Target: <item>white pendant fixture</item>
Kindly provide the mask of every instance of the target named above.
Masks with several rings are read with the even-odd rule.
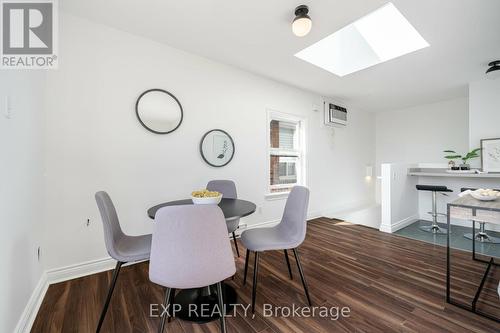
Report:
[[[304,5],[299,5],[295,10],[295,18],[292,24],[292,30],[295,35],[299,37],[306,36],[310,31],[312,27],[312,21],[308,14],[309,10],[308,6]]]

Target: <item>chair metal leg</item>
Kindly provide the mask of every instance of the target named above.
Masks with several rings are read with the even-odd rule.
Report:
[[[158,333],[163,333],[165,325],[165,322],[168,315],[169,311],[167,313],[163,313],[163,310],[162,312],[160,326],[159,325]],[[166,288],[165,295],[164,304],[165,308],[168,307],[170,300],[171,293],[171,289],[170,288]]]
[[[234,244],[235,244],[235,248],[237,253],[237,257],[240,257],[238,246],[236,238],[235,232],[232,233]]]
[[[246,254],[245,263],[244,274],[244,278],[243,285],[247,284],[246,283],[248,267],[249,258],[250,254],[250,250],[247,249]]]
[[[468,233],[464,234],[464,237],[472,240],[473,239],[483,243],[500,244],[500,238],[494,237],[491,236],[486,233],[485,227],[485,223],[483,222],[479,222],[480,224],[479,232],[473,235],[472,233]]]
[[[112,280],[109,286],[108,292],[104,307],[103,307],[98,324],[96,331],[96,333],[99,333],[104,320],[106,315],[111,298],[115,287],[116,283],[121,267],[124,263],[125,262],[122,262],[118,261],[114,270]]]
[[[439,234],[443,235],[447,234],[447,229],[443,228],[440,227],[437,222],[437,216],[442,214],[437,213],[437,204],[436,191],[432,191],[432,212],[430,212],[431,215],[433,219],[432,224],[429,226],[420,226],[420,230],[427,232],[429,232],[435,234]]]
[[[308,302],[309,306],[312,306],[312,302],[311,302],[304,274],[301,263],[300,262],[299,255],[297,249],[293,249],[293,251],[297,264],[301,278],[304,289]]]
[[[284,253],[286,260],[287,265],[289,274],[291,280],[293,280],[293,277],[290,263],[287,250],[285,248]]]
[[[171,322],[173,317],[174,317],[174,310],[175,294],[176,290],[175,288],[171,288],[171,298],[170,303],[171,305],[169,311],[169,316],[168,320],[169,324]]]
[[[255,305],[256,297],[258,270],[258,266],[259,252],[256,251],[255,253],[254,262],[254,273],[253,280],[252,299],[252,313],[255,313]]]
[[[220,313],[221,313],[220,318],[221,333],[226,333],[225,313],[225,311],[223,299],[222,287],[221,282],[218,282],[217,285],[218,301]]]

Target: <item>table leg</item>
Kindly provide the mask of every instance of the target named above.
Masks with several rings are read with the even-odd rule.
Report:
[[[475,220],[472,220],[472,236],[473,234],[472,243],[472,256],[473,260],[476,260],[475,253],[476,255],[475,248]]]
[[[475,307],[479,298],[479,297],[491,268],[491,266],[500,266],[500,264],[496,263],[493,257],[488,261],[475,257],[475,237],[472,238],[473,244],[473,257],[472,255],[473,260],[480,261],[488,264],[480,284],[477,290],[473,301],[472,302],[471,306],[456,302],[451,298],[451,266],[450,243],[450,221],[451,217],[450,212],[450,203],[447,206],[447,240],[446,263],[447,263],[446,270],[446,302],[453,305],[461,308],[470,312],[472,312],[500,323],[500,318],[491,315],[483,312]],[[474,236],[475,228],[475,220],[472,220],[473,226],[472,233]],[[473,216],[477,215],[476,214],[476,209],[473,209]]]
[[[490,270],[493,263],[493,258],[491,258],[488,265],[486,270],[485,271],[482,279],[480,285],[477,290],[474,298],[472,304],[472,311],[475,312],[476,312],[476,305],[479,298],[481,292],[484,286],[486,280],[488,276]]]
[[[448,203],[447,208],[447,250],[446,254],[447,258],[446,277],[446,302],[450,304],[450,229],[451,231],[450,224],[450,206]]]

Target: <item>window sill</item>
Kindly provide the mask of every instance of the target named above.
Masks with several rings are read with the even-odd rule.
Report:
[[[290,192],[279,192],[277,193],[269,193],[265,195],[265,199],[270,201],[275,200],[282,200],[287,198]]]

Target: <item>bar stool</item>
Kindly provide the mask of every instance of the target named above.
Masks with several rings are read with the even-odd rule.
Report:
[[[438,213],[437,210],[437,199],[436,195],[438,192],[443,195],[447,195],[442,192],[454,192],[445,186],[425,185],[416,185],[416,189],[420,191],[432,191],[432,211],[428,213],[433,217],[432,225],[428,226],[421,226],[420,229],[427,232],[431,232],[434,234],[447,234],[447,229],[439,227],[437,223],[437,216],[439,215],[446,216],[446,214]]]
[[[491,236],[486,233],[485,226],[485,222],[481,222],[477,221],[480,225],[479,232],[475,234],[475,240],[477,240],[481,242],[495,244],[500,244],[500,238],[494,237]],[[466,233],[465,232],[464,237],[468,239],[473,239],[473,234],[471,233]],[[477,189],[473,188],[461,188],[461,192],[463,192],[467,190],[473,191]],[[500,190],[496,189],[496,191],[500,191]]]

